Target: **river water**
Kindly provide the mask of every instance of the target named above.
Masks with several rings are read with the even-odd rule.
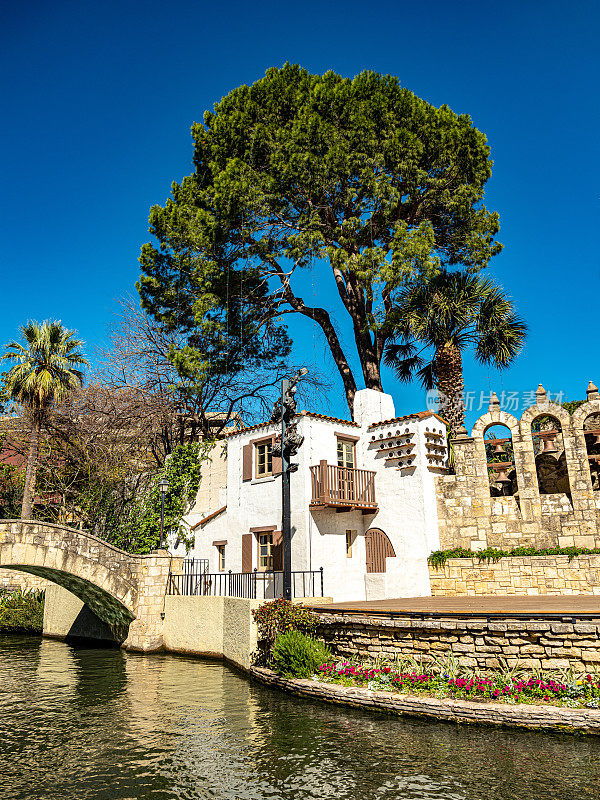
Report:
[[[515,732],[414,721],[300,700],[248,681],[243,675],[221,664],[168,655],[141,656],[117,650],[75,647],[57,641],[0,635],[0,800],[147,800],[257,800],[261,798],[293,800],[543,800],[583,800],[600,797],[600,738]]]

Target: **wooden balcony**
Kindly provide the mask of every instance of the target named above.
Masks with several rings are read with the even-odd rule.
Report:
[[[341,512],[356,509],[361,510],[363,514],[374,513],[378,508],[375,498],[375,471],[346,468],[330,465],[325,461],[321,461],[318,465],[310,467],[312,488],[311,508],[320,508],[331,507]]]

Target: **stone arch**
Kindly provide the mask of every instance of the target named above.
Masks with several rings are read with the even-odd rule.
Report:
[[[518,485],[512,436],[512,432],[505,424],[497,422],[487,427],[484,434],[484,443],[490,488],[490,497],[504,497],[518,495]]]
[[[568,460],[568,437],[571,419],[569,413],[554,404],[547,404],[548,408],[539,411],[533,415],[528,429],[532,439],[538,486],[539,495],[564,494],[571,498],[571,478]],[[560,415],[552,413],[557,408],[564,412]]]
[[[0,527],[0,567],[34,575],[60,585],[81,599],[102,621],[106,622],[117,635],[121,635],[135,618],[138,595],[138,572],[134,557],[93,536],[60,525],[23,521],[4,521]]]
[[[472,436],[474,440],[478,457],[485,470],[486,478],[489,484],[488,461],[484,437],[487,431],[495,425],[501,425],[509,430],[512,443],[514,465],[510,473],[512,487],[510,494],[519,498],[523,496],[524,482],[523,476],[524,472],[523,465],[524,454],[521,441],[519,421],[512,415],[497,408],[493,408],[478,419],[475,423],[472,430]]]

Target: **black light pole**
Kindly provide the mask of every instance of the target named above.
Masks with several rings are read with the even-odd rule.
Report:
[[[159,549],[162,549],[163,540],[164,536],[164,510],[165,496],[169,488],[169,483],[164,476],[159,483],[159,487],[161,494],[161,507],[160,530],[160,534]]]
[[[282,472],[282,522],[283,554],[283,593],[284,599],[291,601],[292,597],[291,574],[291,507],[290,484],[290,458],[289,449],[286,445],[288,426],[290,416],[286,407],[286,400],[289,396],[290,386],[290,379],[283,379],[281,385],[281,400],[282,404],[281,427],[281,450]]]
[[[296,412],[296,384],[309,371],[305,368],[301,368],[292,378],[283,379],[281,385],[281,399],[276,405],[274,412],[275,420],[281,413],[281,429],[280,442],[276,443],[275,454],[280,454],[282,463],[282,517],[283,573],[283,597],[287,600],[292,600],[291,537],[291,513],[290,474],[297,469],[298,464],[291,464],[291,457],[296,454],[303,441],[298,435],[295,422]]]

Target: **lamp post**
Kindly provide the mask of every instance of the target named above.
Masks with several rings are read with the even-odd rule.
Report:
[[[290,473],[297,470],[298,465],[290,461],[291,457],[297,453],[303,441],[303,437],[299,436],[296,427],[296,401],[295,397],[298,381],[308,373],[308,369],[302,367],[293,377],[283,379],[281,383],[281,398],[275,405],[273,416],[273,421],[281,420],[281,430],[280,439],[275,445],[274,454],[280,455],[282,463],[282,517],[283,573],[283,595],[286,600],[292,600],[291,565],[291,514],[290,491]]]
[[[161,493],[161,506],[160,529],[160,534],[159,549],[162,549],[164,534],[164,509],[165,497],[167,492],[169,488],[169,483],[164,476],[159,483],[159,489]]]

